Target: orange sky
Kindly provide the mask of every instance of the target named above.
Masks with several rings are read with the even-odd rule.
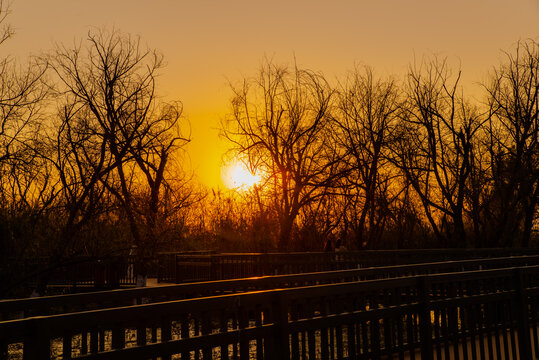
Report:
[[[146,44],[163,52],[167,63],[158,84],[162,96],[182,101],[192,128],[192,141],[188,148],[192,166],[201,183],[214,187],[223,185],[220,178],[221,157],[227,145],[218,138],[219,121],[226,114],[230,92],[226,84],[254,74],[264,55],[279,61],[290,62],[295,56],[299,65],[324,72],[330,79],[341,75],[356,63],[371,65],[378,74],[403,74],[412,58],[435,52],[461,62],[466,81],[481,81],[488,69],[499,62],[501,49],[511,50],[518,39],[539,38],[539,0],[338,0],[332,1],[308,0],[268,1],[246,0],[91,0],[13,0],[9,20],[16,31],[16,37],[0,48],[0,56],[11,54],[21,58],[51,49],[56,41],[67,44],[84,37],[91,27],[116,27],[122,31],[140,35]]]

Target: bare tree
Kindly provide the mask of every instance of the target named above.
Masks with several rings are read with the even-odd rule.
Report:
[[[198,201],[200,197],[189,184],[190,179],[182,170],[181,164],[176,161],[177,151],[189,141],[189,137],[183,136],[180,125],[182,105],[176,102],[163,104],[153,115],[147,119],[147,125],[139,129],[136,139],[129,148],[129,154],[136,163],[142,179],[135,179],[138,183],[138,188],[142,190],[143,200],[137,208],[137,212],[143,217],[145,224],[145,247],[153,247],[148,253],[156,253],[159,244],[157,240],[161,238],[159,234],[160,225],[170,217],[183,208],[190,206],[193,202]]]
[[[69,151],[71,159],[61,162],[79,177],[68,186],[77,185],[80,189],[71,203],[75,204],[70,216],[78,218],[83,205],[93,208],[103,194],[110,193],[116,198],[128,222],[133,240],[138,249],[141,271],[145,273],[143,258],[155,250],[152,230],[147,233],[143,228],[144,224],[153,229],[165,194],[167,165],[173,153],[189,140],[180,133],[181,104],[176,102],[164,104],[159,102],[156,95],[155,77],[162,65],[162,56],[155,51],[143,48],[139,39],[116,32],[99,31],[89,33],[86,46],[79,45],[72,49],[59,47],[49,61],[58,79],[58,92],[63,98],[60,132],[65,138],[59,145],[58,151]],[[137,193],[147,193],[147,205],[137,204]]]
[[[298,230],[298,244],[295,249],[299,251],[329,251],[338,249],[345,245],[343,234],[341,227],[346,210],[344,204],[343,197],[339,196],[339,192],[332,188],[327,189],[326,194],[321,194],[316,200],[309,203],[302,208],[298,216],[297,224]]]
[[[79,233],[84,226],[101,213],[100,206],[104,200],[105,186],[101,183],[108,179],[114,164],[98,134],[87,119],[88,112],[72,104],[64,104],[48,133],[49,137],[47,143],[49,148],[43,153],[54,167],[60,183],[58,207],[61,211],[63,221],[59,222],[59,231],[57,253],[53,255],[59,261],[66,256],[73,256],[85,246],[76,240],[83,240]]]
[[[232,113],[223,127],[225,137],[233,143],[235,152],[263,177],[261,190],[269,196],[269,202],[279,221],[280,227],[277,246],[280,251],[289,249],[291,234],[296,217],[303,207],[325,194],[324,189],[332,185],[338,175],[339,157],[334,143],[327,141],[332,101],[334,92],[323,77],[319,74],[295,67],[291,69],[266,62],[261,69],[257,78],[245,80],[242,86],[233,88]]]
[[[47,95],[47,90],[42,81],[47,64],[38,64],[33,57],[27,67],[20,65],[10,56],[0,57],[0,271],[5,275],[7,286],[20,277],[19,261],[31,252],[35,252],[37,240],[36,231],[41,216],[54,197],[54,190],[50,189],[51,175],[48,165],[38,156],[40,144],[39,137],[45,99]],[[0,0],[0,46],[13,35],[13,29],[5,22],[9,12],[9,2]]]
[[[26,69],[19,66],[12,57],[7,56],[0,59],[0,164],[9,161],[13,161],[23,157],[23,153],[28,150],[35,134],[39,132],[37,118],[41,115],[42,101],[46,94],[46,90],[41,80],[47,66],[41,66],[33,60]],[[0,45],[13,35],[12,28],[4,23],[8,14],[8,3],[0,0]]]
[[[9,9],[10,5],[8,1],[4,0],[0,0],[0,45],[12,36],[14,32],[12,27],[8,24],[6,23],[6,19],[9,14]]]
[[[468,238],[465,207],[468,182],[472,167],[473,142],[477,132],[481,125],[481,117],[477,109],[466,102],[459,90],[460,71],[452,78],[446,60],[435,59],[410,68],[406,90],[406,102],[403,107],[400,134],[396,137],[398,141],[394,143],[395,163],[401,170],[422,204],[425,215],[441,245],[446,246],[473,246],[472,239]]]
[[[391,163],[387,160],[388,148],[398,115],[399,105],[398,89],[396,83],[392,80],[376,80],[370,68],[355,68],[340,87],[338,107],[334,120],[336,126],[335,141],[342,147],[346,157],[346,163],[349,168],[347,175],[344,194],[348,199],[346,222],[354,233],[357,247],[375,246],[375,242],[382,234],[389,214],[388,207],[398,193],[391,194],[389,185],[395,175]]]
[[[490,154],[492,184],[490,196],[486,199],[490,204],[488,218],[495,230],[493,233],[494,241],[503,246],[528,246],[536,210],[539,193],[539,159],[538,154],[539,118],[539,44],[535,41],[530,40],[523,42],[518,42],[514,53],[506,53],[506,62],[493,71],[490,80],[485,87],[490,115],[487,131]]]

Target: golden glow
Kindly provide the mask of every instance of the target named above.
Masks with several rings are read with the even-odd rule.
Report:
[[[239,189],[246,190],[256,184],[260,181],[260,176],[256,174],[251,173],[245,166],[245,165],[239,162],[234,162],[224,166],[222,173],[222,178],[224,185],[230,189]]]
[[[219,137],[220,119],[229,112],[231,92],[228,83],[239,85],[244,76],[255,76],[265,53],[277,64],[294,65],[296,57],[300,67],[323,72],[328,79],[334,79],[359,64],[371,65],[377,75],[395,75],[398,80],[407,73],[409,64],[424,55],[435,53],[462,61],[463,81],[472,85],[481,80],[489,69],[500,61],[500,49],[512,50],[517,39],[537,38],[539,19],[539,0],[512,1],[506,0],[480,1],[459,0],[448,2],[425,0],[401,1],[290,1],[280,0],[269,2],[241,0],[231,1],[135,1],[130,2],[101,0],[87,1],[57,0],[53,1],[8,1],[11,11],[4,24],[11,24],[16,31],[15,36],[0,47],[0,53],[23,59],[30,54],[49,53],[58,44],[71,48],[73,44],[86,39],[89,30],[104,27],[117,29],[126,34],[141,35],[141,45],[155,48],[165,56],[165,66],[157,80],[157,92],[165,100],[181,100],[192,128],[192,140],[187,148],[192,164],[186,164],[204,185],[214,188],[222,185],[221,158],[230,145]]]

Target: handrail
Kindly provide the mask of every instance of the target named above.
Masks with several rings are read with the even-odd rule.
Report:
[[[451,260],[463,260],[473,258],[484,258],[529,255],[539,255],[539,249],[514,249],[492,248],[490,249],[411,249],[389,250],[370,250],[335,252],[288,253],[232,253],[196,254],[180,254],[163,256],[159,257],[159,282],[174,281],[178,283],[206,281],[257,276],[323,271],[403,264],[446,261]]]
[[[31,298],[0,300],[0,320],[4,319],[80,311],[100,308],[130,305],[137,303],[179,299],[202,296],[208,296],[231,292],[302,286],[313,284],[322,284],[326,282],[341,282],[386,277],[393,277],[417,274],[437,273],[458,270],[483,269],[494,267],[508,267],[539,264],[539,255],[525,256],[452,261],[378,267],[298,274],[293,274],[213,281],[151,287],[104,291]]]
[[[370,357],[378,357],[379,353],[402,353],[406,347],[412,351],[421,349],[421,358],[432,358],[432,353],[441,346],[452,346],[456,352],[460,343],[475,343],[477,338],[481,345],[486,332],[488,337],[500,328],[498,321],[503,321],[503,331],[509,336],[518,331],[519,354],[531,354],[531,340],[522,334],[529,333],[529,319],[536,321],[538,313],[528,313],[528,301],[536,301],[525,294],[539,284],[539,265],[525,267],[516,267],[424,275],[300,287],[289,289],[277,289],[128,306],[38,317],[0,322],[0,345],[24,341],[25,358],[40,358],[50,352],[51,339],[63,336],[64,348],[70,350],[72,335],[90,333],[94,340],[93,331],[112,329],[112,350],[108,352],[94,348],[92,358],[110,358],[114,354],[146,354],[154,350],[153,357],[188,351],[209,351],[212,347],[238,343],[241,351],[246,351],[256,341],[256,347],[262,346],[265,359],[289,358],[289,352],[298,353],[302,351],[298,346],[298,333],[319,331],[322,351],[335,347],[335,342],[328,343],[326,328],[333,328],[342,335],[342,328],[351,322],[361,324],[361,331],[368,331],[369,349],[374,352]],[[465,294],[455,294],[450,291],[458,280],[479,283],[481,287]],[[125,350],[125,330],[136,326],[138,346]],[[148,326],[161,328],[162,339],[146,346],[146,330]],[[481,320],[481,316],[492,315],[499,305],[512,312],[508,317],[501,311],[499,320]],[[173,340],[168,333],[175,319],[182,323],[182,336]],[[221,325],[213,324],[208,317],[211,310],[220,317]],[[406,324],[407,342],[397,332],[397,327]],[[495,283],[500,279],[506,279],[507,288],[496,288]],[[412,341],[416,333],[421,333],[422,343]],[[478,305],[482,306],[484,314],[473,314]],[[195,333],[194,337],[187,332],[193,325]],[[382,345],[379,335],[385,333],[385,339]],[[398,341],[390,343],[392,333]],[[190,321],[196,318],[201,327]],[[222,325],[237,322],[235,326]],[[366,300],[354,302],[354,298]],[[337,345],[343,341],[336,338]]]

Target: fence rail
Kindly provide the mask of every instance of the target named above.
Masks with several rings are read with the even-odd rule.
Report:
[[[21,279],[25,279],[24,283],[29,288],[40,288],[39,291],[45,291],[45,287],[53,288],[66,289],[74,291],[93,289],[110,289],[130,286],[134,286],[136,282],[135,265],[135,260],[133,256],[109,256],[100,258],[92,257],[77,257],[59,264],[55,263],[48,258],[44,258],[28,259],[22,262],[16,270]],[[4,293],[2,287],[11,283],[10,282],[8,278],[0,287],[0,294]]]
[[[394,277],[401,277],[426,274],[479,270],[524,266],[539,265],[539,255],[451,261],[432,263],[401,265],[300,274],[295,274],[259,277],[255,278],[234,279],[143,288],[136,288],[32,298],[0,300],[0,320],[5,320],[42,315],[46,315],[116,307],[145,303],[149,303],[241,292],[305,286],[344,282],[357,281]]]
[[[421,249],[399,250],[370,250],[354,252],[284,253],[225,254],[195,254],[171,253],[163,254],[158,257],[158,281],[163,282],[173,282],[177,283],[218,280],[259,276],[328,271],[347,269],[405,264],[499,257],[531,255],[539,255],[539,249],[511,249],[493,248],[491,249]]]
[[[464,358],[529,359],[538,358],[539,266],[425,275],[252,292],[121,307],[0,322],[0,342],[4,356],[18,350],[25,359],[69,358],[92,359],[139,359],[156,358],[169,359],[177,353],[182,360],[191,358],[208,359],[375,359],[386,357],[433,359]]]

